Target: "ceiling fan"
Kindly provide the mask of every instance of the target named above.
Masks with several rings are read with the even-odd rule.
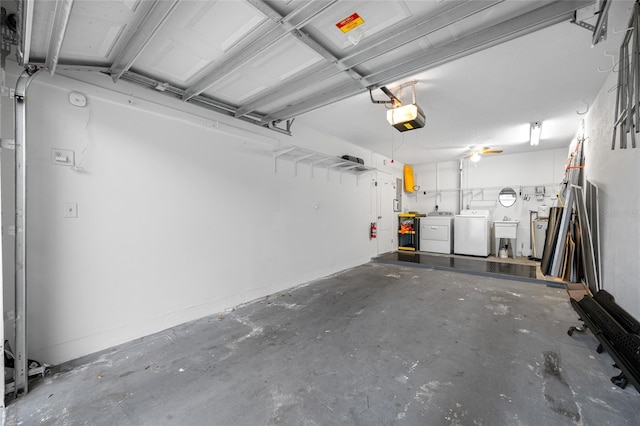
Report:
[[[503,150],[497,149],[493,149],[489,147],[484,146],[482,147],[477,147],[471,148],[469,153],[464,157],[470,159],[475,162],[479,161],[482,155],[494,154],[498,154],[503,152]]]

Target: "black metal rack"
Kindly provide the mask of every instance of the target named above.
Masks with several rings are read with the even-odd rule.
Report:
[[[424,217],[424,214],[414,213],[403,213],[398,215],[398,250],[409,251],[418,251],[419,249],[420,217]]]
[[[637,333],[640,328],[638,321],[616,304],[613,296],[601,289],[594,297],[587,295],[578,301],[571,299],[571,305],[584,323],[584,327],[571,327],[567,334],[572,335],[574,331],[584,332],[590,329],[599,342],[596,352],[601,353],[606,350],[615,363],[615,367],[621,370],[620,374],[611,378],[612,383],[624,389],[629,382],[640,392],[640,337]]]

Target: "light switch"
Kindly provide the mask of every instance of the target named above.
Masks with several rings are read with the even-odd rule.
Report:
[[[51,151],[51,158],[52,164],[61,165],[73,166],[75,161],[74,160],[74,151],[70,150],[59,149],[53,148]]]
[[[73,202],[65,202],[64,205],[64,217],[67,218],[77,218],[77,203]]]

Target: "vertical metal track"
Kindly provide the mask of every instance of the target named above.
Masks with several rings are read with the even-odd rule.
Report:
[[[615,120],[618,120],[620,109],[621,85],[621,78],[622,74],[620,70],[619,70],[618,74],[616,95],[615,112]],[[616,122],[613,127],[613,135],[612,139],[611,150],[615,150],[618,123]],[[619,54],[619,62],[622,67],[623,53],[623,49],[624,48],[620,47]]]
[[[4,395],[0,403],[0,413],[2,413],[5,407],[4,399],[5,391],[5,367],[4,356],[0,357],[0,395]],[[4,307],[4,295],[5,283],[3,270],[4,254],[2,244],[0,244],[0,291],[0,306]],[[0,351],[4,355],[5,351],[4,340],[5,342],[5,320],[3,315],[0,319]],[[0,68],[0,81],[3,87],[5,84],[5,69],[4,62]],[[0,189],[0,213],[5,211],[2,206],[2,196],[5,193]],[[0,101],[0,128],[2,128],[2,104]],[[3,166],[0,160],[0,172]],[[2,187],[1,177],[0,180],[0,188]]]
[[[15,94],[15,186],[15,318],[15,368],[14,372],[15,388],[15,397],[28,393],[28,361],[27,357],[26,288],[27,283],[26,272],[26,198],[27,194],[26,181],[27,158],[26,141],[26,112],[27,90],[35,74],[34,69],[27,69],[22,73],[17,82]]]
[[[640,129],[640,34],[640,4],[635,2],[627,33],[620,47],[618,80],[614,121],[611,149],[614,150],[616,145],[616,139],[619,139],[619,148],[626,150],[630,133],[631,148],[636,148],[636,134]]]

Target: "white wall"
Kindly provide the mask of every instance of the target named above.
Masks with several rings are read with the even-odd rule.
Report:
[[[436,210],[436,206],[439,211],[450,211],[456,213],[460,210],[458,192],[460,178],[459,177],[459,165],[458,161],[445,162],[421,165],[414,167],[416,185],[420,188],[414,193],[406,196],[413,209],[425,213]]]
[[[585,132],[587,139],[585,146],[585,177],[599,186],[602,266],[603,287],[613,295],[618,303],[636,318],[640,320],[640,262],[638,262],[638,248],[640,244],[640,148],[632,149],[629,139],[627,150],[621,150],[617,142],[615,150],[611,150],[612,132],[615,110],[616,90],[609,90],[616,85],[617,74],[611,74],[601,90],[587,117]]]
[[[518,220],[518,246],[515,253],[519,256],[527,256],[531,254],[530,243],[530,211],[537,211],[539,205],[554,205],[558,185],[562,180],[569,149],[542,150],[520,154],[505,154],[484,156],[477,164],[465,159],[462,164],[462,180],[463,198],[462,209],[485,209],[490,211],[492,215],[491,220],[502,220],[506,215],[509,219]],[[452,211],[457,214],[461,209],[458,190],[460,181],[459,162],[453,161],[416,167],[416,183],[421,188],[415,193],[407,197],[410,210],[415,210],[427,213],[434,210],[437,204],[440,211]],[[519,195],[516,205],[508,208],[501,206],[497,201],[499,191],[505,187],[512,187]],[[538,201],[534,193],[535,186],[545,186],[545,195],[542,201]]]
[[[365,158],[368,164],[382,164],[383,158],[341,141],[295,125],[292,138],[175,101],[169,102],[175,109],[160,106],[169,98],[119,82],[118,93],[99,87],[112,85],[107,76],[91,76],[98,86],[40,73],[28,91],[28,292],[28,357],[55,364],[197,318],[369,261],[377,246],[368,237],[369,223],[376,220],[374,172],[357,177],[345,172],[340,183],[338,172],[319,169],[311,180],[308,166],[299,163],[296,178],[291,161],[278,161],[278,174],[273,173],[272,149],[291,144],[306,146],[331,155],[351,154]],[[52,148],[73,150],[80,170],[52,164]],[[82,92],[89,100],[86,108],[73,107],[68,100],[70,91]],[[77,203],[78,218],[64,218],[65,202]]]

